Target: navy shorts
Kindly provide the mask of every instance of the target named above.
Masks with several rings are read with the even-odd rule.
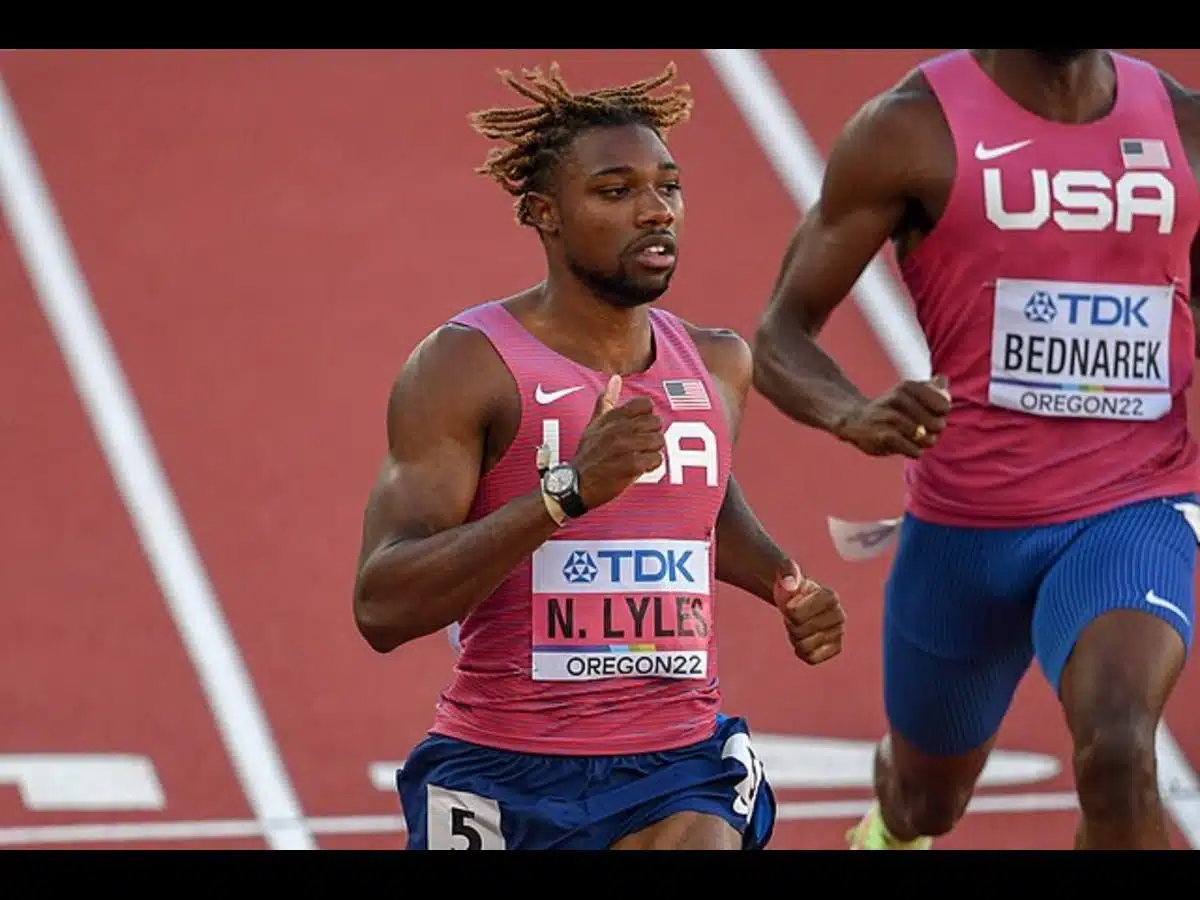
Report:
[[[1197,536],[1184,513],[1200,516],[1194,495],[1141,502],[1068,523],[1020,529],[957,528],[927,523],[907,514],[902,523],[895,559],[886,586],[883,631],[885,709],[892,729],[919,750],[934,755],[957,755],[980,746],[996,734],[1020,681],[1035,658],[1056,695],[1063,668],[1081,632],[1095,618],[1113,609],[1137,609],[1158,617],[1177,630],[1189,650],[1192,639]]]
[[[713,736],[681,749],[643,754],[588,757],[539,755],[498,750],[437,735],[429,735],[415,747],[396,776],[399,796],[408,831],[407,850],[491,849],[498,850],[606,850],[619,840],[679,812],[689,811],[720,816],[743,835],[743,849],[764,849],[773,831],[777,806],[761,762],[751,747],[747,725],[741,718],[719,716]]]

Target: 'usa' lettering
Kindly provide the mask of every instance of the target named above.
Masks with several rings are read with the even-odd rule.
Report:
[[[1052,219],[1061,230],[1071,232],[1101,232],[1112,228],[1119,233],[1130,233],[1136,216],[1156,219],[1158,234],[1171,234],[1174,225],[1176,209],[1174,185],[1163,173],[1152,171],[1132,171],[1124,173],[1114,184],[1105,173],[1087,170],[1062,170],[1051,176],[1046,169],[1034,169],[1030,173],[1033,189],[1033,206],[1027,210],[1011,210],[1005,205],[1002,175],[998,168],[983,169],[985,208],[987,219],[1002,231],[1036,231]]]
[[[702,422],[674,421],[664,431],[665,450],[663,462],[655,469],[642,475],[636,483],[660,483],[665,476],[670,484],[679,485],[684,483],[685,471],[690,468],[704,469],[707,486],[714,487],[718,484],[718,473],[717,439],[710,427]],[[542,441],[550,448],[551,466],[559,461],[560,445],[560,424],[557,418],[547,418],[542,421]],[[684,441],[699,442],[699,446],[684,446]]]

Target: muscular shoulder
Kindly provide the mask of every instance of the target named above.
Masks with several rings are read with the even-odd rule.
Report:
[[[918,70],[912,70],[890,88],[871,97],[858,108],[843,128],[842,141],[848,140],[900,142],[904,145],[929,138],[929,131],[936,131],[944,126],[940,105],[925,76]]]
[[[752,371],[752,356],[749,344],[741,335],[732,329],[717,327],[701,327],[686,321],[682,323],[695,344],[706,367],[712,375],[732,389],[743,394],[748,390]]]
[[[923,74],[915,69],[889,89],[870,98],[847,121],[831,149],[831,155],[837,151],[847,160],[852,159],[861,163],[865,173],[918,163],[931,146],[949,138],[948,129],[939,103]]]
[[[747,341],[734,330],[727,328],[702,327],[680,320],[695,344],[703,362],[721,394],[729,426],[736,439],[752,377],[753,361],[751,349]]]
[[[412,351],[393,382],[388,401],[388,442],[394,453],[416,435],[433,437],[436,432],[455,432],[460,436],[474,429],[482,433],[510,408],[519,406],[514,380],[488,338],[478,330],[448,322],[428,334]]]
[[[1200,166],[1200,91],[1192,90],[1184,87],[1170,75],[1160,70],[1160,76],[1165,86],[1173,107],[1178,128],[1194,168]]]
[[[848,119],[831,148],[822,199],[822,212],[834,221],[861,208],[917,203],[936,217],[956,165],[953,139],[941,106],[922,72],[914,70],[889,89],[869,99]]]

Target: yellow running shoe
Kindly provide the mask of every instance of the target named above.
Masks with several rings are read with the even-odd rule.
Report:
[[[891,837],[884,824],[877,801],[871,807],[857,825],[847,831],[846,840],[850,850],[929,850],[932,845],[932,839],[928,837],[921,837],[909,842],[900,842]]]

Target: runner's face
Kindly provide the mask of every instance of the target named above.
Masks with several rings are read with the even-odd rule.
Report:
[[[679,169],[660,137],[649,127],[638,125],[596,127],[578,135],[562,163],[557,201],[562,252],[571,271],[606,301],[625,308],[654,301],[666,291],[676,268],[678,233],[684,216]]]

